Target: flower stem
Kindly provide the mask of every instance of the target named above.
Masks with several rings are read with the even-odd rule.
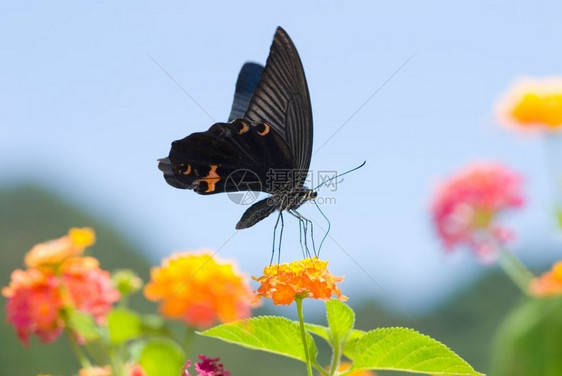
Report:
[[[302,304],[302,298],[298,297],[294,300],[296,301],[299,320],[299,324],[302,338],[307,366],[307,370],[308,376],[313,376],[311,362],[308,345],[306,339],[306,334],[304,324]]]
[[[504,247],[500,247],[499,252],[499,262],[502,267],[506,273],[519,288],[526,294],[528,293],[528,286],[530,282],[533,277],[532,273],[527,269],[517,257],[514,253]]]
[[[80,363],[82,368],[87,369],[87,368],[91,368],[91,363],[84,353],[83,353],[74,336],[72,332],[68,328],[65,330],[68,336],[71,347],[78,359]]]
[[[339,341],[334,341],[333,344],[334,346],[332,350],[332,357],[330,367],[330,376],[336,375],[338,371],[340,361],[341,353],[341,346],[339,345]]]
[[[196,334],[195,330],[192,326],[188,326],[187,325],[183,343],[186,354],[189,356],[195,338],[195,334]]]

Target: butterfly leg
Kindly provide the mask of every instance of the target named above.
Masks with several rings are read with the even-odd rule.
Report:
[[[305,231],[305,245],[307,245],[307,241],[306,239],[308,226],[310,226],[310,237],[312,245],[313,253],[316,256],[318,256],[317,252],[316,254],[316,249],[314,237],[314,229],[313,222],[309,219],[298,212],[298,211],[294,210],[297,215],[301,217],[306,224]],[[308,251],[308,246],[307,248],[307,252],[310,257],[310,253]]]
[[[284,222],[283,218],[282,211],[280,211],[274,227],[273,236],[273,241],[272,252],[270,262],[270,266],[273,261],[275,251],[276,233],[279,222],[281,222],[281,226],[279,238],[278,255],[278,264],[280,263],[280,259],[281,245],[283,233],[284,226]]]
[[[297,210],[292,210],[288,211],[299,220],[299,224],[301,247],[303,250],[303,256],[307,257],[311,257],[310,251],[308,247],[308,230],[310,226],[310,236],[312,244],[313,250],[314,255],[317,256],[314,237],[314,233],[313,229],[314,227],[312,221],[307,218],[301,214]],[[304,243],[302,242],[304,237]]]
[[[297,217],[297,218],[299,222],[299,239],[301,247],[303,258],[305,258],[307,257],[307,253],[306,246],[303,242],[303,235],[304,222],[301,218]],[[304,238],[306,238],[306,234],[305,236]],[[292,213],[291,213],[291,214],[295,215]]]
[[[320,253],[324,242],[328,236],[331,228],[331,222],[321,209],[315,199],[314,201],[313,201],[322,216],[323,216],[327,223],[327,228],[325,231],[325,233],[320,243],[318,251],[318,256]]]

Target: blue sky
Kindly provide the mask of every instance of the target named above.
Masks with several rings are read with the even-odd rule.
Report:
[[[526,261],[544,257],[546,250],[561,246],[552,220],[546,141],[539,137],[521,137],[496,126],[492,111],[494,100],[516,77],[561,75],[562,63],[560,44],[562,3],[501,1],[345,2],[214,2],[99,1],[95,3],[22,1],[0,3],[0,129],[0,185],[10,186],[17,182],[43,183],[100,218],[106,218],[155,260],[176,250],[221,247],[220,256],[238,260],[241,269],[256,276],[269,261],[274,217],[235,235],[234,226],[246,208],[232,204],[224,194],[208,198],[167,186],[158,170],[156,160],[167,155],[171,141],[208,128],[213,122],[150,59],[149,54],[217,121],[227,120],[238,71],[245,61],[265,62],[276,25],[285,27],[299,50],[308,80],[314,114],[314,155],[310,169],[344,171],[366,160],[368,165],[344,179],[333,194],[337,203],[322,207],[332,223],[332,241],[328,241],[321,256],[331,260],[334,273],[347,275],[344,288],[368,296],[377,296],[395,308],[372,278],[408,310],[430,307],[484,270],[468,255],[445,256],[433,233],[427,209],[433,188],[441,178],[474,161],[499,161],[524,174],[529,205],[505,219],[520,234],[516,249]],[[284,262],[301,256],[296,221],[287,217],[282,257]],[[412,54],[412,59],[357,113],[347,121]],[[312,206],[302,211],[322,221]],[[549,139],[551,151],[562,149]]]

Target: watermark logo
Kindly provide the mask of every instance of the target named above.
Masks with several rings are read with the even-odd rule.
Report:
[[[245,169],[240,169],[233,172],[226,178],[226,187],[235,187],[235,191],[231,191],[227,192],[228,198],[234,203],[238,205],[249,205],[255,202],[259,197],[262,186],[261,182],[257,174],[251,170]]]

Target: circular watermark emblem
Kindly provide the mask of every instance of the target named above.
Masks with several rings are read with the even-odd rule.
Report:
[[[231,173],[226,179],[226,186],[231,187],[235,187],[235,191],[226,192],[228,197],[233,203],[239,205],[249,205],[253,203],[258,199],[262,186],[260,179],[256,173],[247,169],[240,169]]]

